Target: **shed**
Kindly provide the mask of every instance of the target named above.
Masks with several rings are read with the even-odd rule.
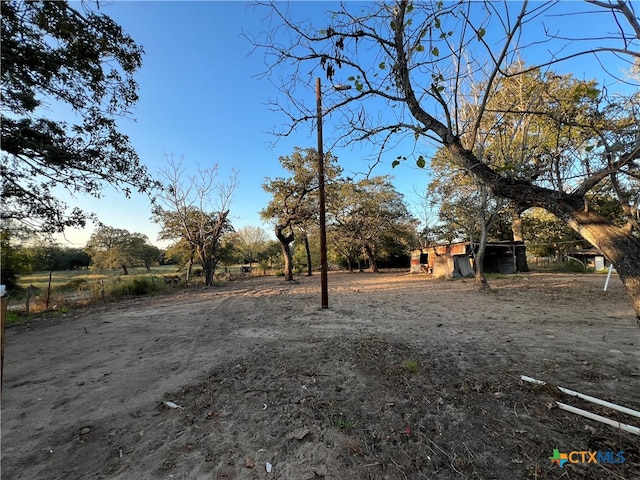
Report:
[[[603,253],[593,247],[588,249],[584,249],[567,252],[565,257],[571,258],[580,262],[587,268],[597,271],[601,271],[608,267],[609,263]]]
[[[466,241],[445,245],[434,245],[424,248],[413,250],[411,258],[411,273],[430,273],[437,277],[450,278],[471,276],[475,273],[472,263],[472,247],[477,252],[478,245]],[[509,274],[517,272],[518,258],[526,258],[526,246],[521,242],[493,242],[486,244],[484,263],[484,269],[486,273],[498,273]]]

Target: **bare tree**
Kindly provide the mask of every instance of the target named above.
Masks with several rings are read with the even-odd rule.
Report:
[[[154,220],[162,224],[161,238],[182,241],[190,250],[190,260],[187,270],[187,283],[190,277],[193,258],[197,257],[203,268],[206,286],[212,286],[217,260],[217,251],[223,236],[233,230],[229,218],[230,206],[237,183],[237,172],[234,171],[226,182],[218,181],[218,165],[207,168],[198,168],[196,174],[188,175],[182,159],[178,160],[172,155],[166,155],[167,166],[160,173],[166,188],[158,195],[158,203],[154,211]]]
[[[572,5],[569,12],[561,2],[417,2],[399,1],[392,3],[340,4],[321,28],[290,16],[291,9],[283,10],[275,3],[266,4],[281,24],[264,35],[253,39],[255,46],[264,50],[269,68],[266,74],[280,85],[284,97],[273,101],[292,121],[279,133],[287,134],[303,122],[314,121],[314,107],[296,98],[296,87],[301,84],[309,88],[321,69],[329,80],[352,83],[353,89],[326,95],[327,113],[337,113],[346,142],[368,141],[378,145],[380,161],[391,146],[414,139],[417,149],[430,142],[447,150],[454,162],[490,188],[494,195],[511,200],[520,210],[538,206],[554,214],[604,253],[615,266],[631,298],[636,313],[640,319],[640,236],[632,221],[628,229],[617,227],[588,206],[585,195],[611,176],[631,182],[640,175],[640,134],[636,99],[627,96],[624,110],[610,110],[611,103],[592,101],[578,118],[559,115],[551,108],[543,112],[564,128],[602,133],[599,137],[610,139],[605,146],[601,141],[576,145],[570,156],[544,159],[557,181],[551,183],[548,177],[539,179],[501,168],[479,152],[483,122],[496,85],[501,79],[521,75],[535,69],[556,67],[572,59],[593,57],[603,65],[608,56],[628,61],[630,67],[639,57],[640,21],[635,15],[631,2],[589,2],[581,12]],[[603,32],[575,40],[562,36],[562,25],[556,21],[556,31],[549,26],[554,20],[571,21],[579,15],[598,16],[589,22]],[[536,64],[512,69],[529,50],[539,56],[542,44],[548,58]],[[478,99],[473,115],[463,111],[470,95]],[[295,72],[281,81],[279,66],[285,66]],[[478,84],[482,78],[483,91],[472,91]],[[529,32],[539,33],[539,39],[524,35]],[[418,156],[417,165],[425,165],[425,159]],[[388,107],[393,115],[379,114]],[[583,92],[586,103],[590,92]]]

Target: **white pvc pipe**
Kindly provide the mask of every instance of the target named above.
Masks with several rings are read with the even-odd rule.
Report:
[[[619,422],[575,407],[561,403],[556,401],[557,405],[562,409],[585,417],[620,429],[625,431],[636,435],[640,435],[640,428],[630,425]]]
[[[633,416],[640,418],[640,411],[635,410],[587,395],[558,386],[557,387],[560,391],[568,395],[577,397],[590,402]],[[521,374],[521,379],[530,383],[544,385],[547,383]]]
[[[613,264],[610,264],[610,265],[605,283],[603,292],[604,290],[606,293],[608,286],[609,282],[612,272],[613,268]]]

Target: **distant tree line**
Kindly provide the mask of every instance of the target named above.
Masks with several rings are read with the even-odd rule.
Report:
[[[14,287],[19,276],[31,273],[35,271],[60,270],[70,270],[88,267],[91,261],[90,255],[81,248],[63,248],[56,244],[36,243],[22,245],[11,239],[10,233],[7,229],[1,232],[0,251],[1,259],[0,259],[2,283],[10,289]]]

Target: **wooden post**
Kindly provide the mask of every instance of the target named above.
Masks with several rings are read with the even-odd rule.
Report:
[[[50,299],[51,287],[52,277],[52,273],[50,270],[49,274],[48,287],[47,292],[46,305],[45,310],[48,310],[49,308]]]
[[[7,308],[8,298],[4,294],[0,299],[0,363],[0,392],[1,392],[3,380],[4,355],[5,337],[5,323]]]
[[[27,289],[27,293],[25,309],[27,316],[30,312],[30,300],[32,288],[31,284]]]

